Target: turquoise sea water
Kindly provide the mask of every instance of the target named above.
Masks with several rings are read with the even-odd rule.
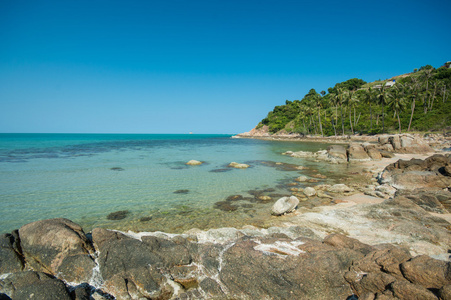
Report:
[[[266,141],[250,139],[234,139],[229,135],[167,135],[159,134],[145,135],[123,134],[0,134],[0,232],[8,232],[30,222],[42,219],[61,217],[68,218],[80,224],[87,232],[96,226],[139,231],[160,230],[170,232],[179,232],[195,227],[203,229],[226,226],[239,226],[245,224],[259,225],[268,214],[268,210],[279,194],[289,194],[286,183],[303,174],[320,170],[331,179],[340,174],[340,169],[329,170],[319,163],[306,161],[281,155],[284,151],[315,151],[327,148],[324,144]],[[309,170],[284,170],[274,163],[279,162],[310,166]],[[121,220],[107,220],[108,213],[127,210],[127,216]],[[231,161],[250,164],[250,168],[244,170],[227,168]],[[256,194],[273,195],[274,201],[253,201]],[[230,202],[223,202],[229,195],[241,195],[245,200]],[[201,166],[185,166],[190,159],[205,161]],[[215,204],[219,201],[233,205],[232,209]]]

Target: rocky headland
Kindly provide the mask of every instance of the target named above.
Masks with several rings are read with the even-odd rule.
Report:
[[[326,150],[313,153],[288,152],[284,155],[326,161],[332,164],[348,163],[354,165],[355,176],[369,178],[368,182],[321,184],[317,178],[298,177],[291,190],[293,195],[274,202],[273,210],[268,212],[268,226],[262,228],[247,226],[240,228],[192,229],[181,234],[171,234],[160,232],[129,232],[96,228],[87,234],[78,224],[66,219],[53,219],[34,222],[0,236],[0,299],[451,299],[451,191],[451,156],[445,153],[433,154],[436,149],[445,148],[437,137],[431,141],[411,135],[380,136],[375,140],[333,145]],[[301,189],[296,183],[309,184]]]

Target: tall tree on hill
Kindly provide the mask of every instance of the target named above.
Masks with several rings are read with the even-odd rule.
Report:
[[[372,132],[373,128],[373,124],[372,107],[372,103],[375,102],[376,98],[376,94],[374,89],[370,87],[369,87],[367,91],[362,94],[362,99],[364,103],[369,105],[370,115],[370,132]]]
[[[341,88],[337,88],[336,91],[336,97],[337,102],[340,107],[341,117],[342,129],[342,133],[343,137],[345,135],[344,126],[343,110],[343,106],[345,99],[345,90]]]
[[[408,86],[410,90],[410,96],[412,100],[411,105],[411,114],[407,131],[410,131],[412,121],[415,109],[416,100],[417,100],[419,92],[420,87],[418,81],[417,77],[410,77],[411,82],[409,86]]]
[[[385,130],[385,106],[387,103],[387,96],[386,87],[385,83],[383,83],[380,88],[377,94],[377,97],[378,103],[382,105],[382,121],[383,129],[382,131],[384,134]]]
[[[314,103],[317,109],[318,115],[318,120],[321,133],[322,136],[324,136],[322,127],[321,116],[322,100],[323,100],[321,95],[316,94],[313,99],[314,99]],[[325,95],[325,92],[324,93]]]
[[[401,133],[401,129],[400,112],[402,112],[405,108],[405,102],[403,97],[404,95],[404,86],[399,83],[396,86],[392,87],[389,93],[387,94],[388,98],[388,104],[389,108],[393,110],[397,116],[399,127],[399,133]]]
[[[353,127],[351,114],[354,98],[353,92],[351,91],[346,91],[345,94],[345,104],[349,109],[349,121],[350,125],[351,133],[354,134],[354,130]]]
[[[423,101],[424,113],[426,114],[428,110],[429,104],[430,93],[429,90],[429,81],[432,76],[432,74],[433,68],[426,68],[428,69],[424,69],[423,73],[424,72],[422,77],[425,79],[425,91],[423,95]]]

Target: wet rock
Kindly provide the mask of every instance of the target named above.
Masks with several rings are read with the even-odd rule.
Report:
[[[230,202],[226,201],[219,201],[215,203],[214,208],[219,209],[223,211],[229,212],[234,211],[236,211],[238,208],[238,206],[230,204]]]
[[[281,215],[293,211],[299,203],[299,199],[293,196],[292,196],[290,197],[283,197],[276,201],[272,208],[272,214],[277,215]]]
[[[152,220],[152,216],[148,216],[146,217],[142,217],[138,220],[141,222],[147,222],[151,220]]]
[[[12,232],[12,234],[2,234],[0,237],[0,274],[11,273],[22,271],[24,267],[23,262],[23,258],[22,256],[19,241],[18,232],[17,230]]]
[[[92,274],[92,268],[96,265],[90,255],[95,251],[80,226],[69,220],[60,218],[34,222],[23,226],[19,229],[22,251],[26,261],[35,271],[43,271],[53,275],[56,275],[62,271],[73,270],[73,272],[63,272],[61,278],[73,282],[85,282],[89,280]]]
[[[127,210],[121,210],[123,211],[118,211],[108,214],[107,217],[108,220],[121,220],[127,217],[129,213],[129,211]]]
[[[306,187],[303,191],[304,194],[309,197],[312,197],[316,195],[316,190],[314,188],[310,187]]]
[[[93,241],[97,246],[100,254],[98,259],[104,282],[104,286],[106,291],[118,299],[160,298],[169,299],[173,295],[174,291],[166,276],[169,276],[168,269],[175,266],[187,265],[191,263],[192,259],[189,251],[195,251],[195,248],[191,248],[193,245],[183,238],[172,240],[150,236],[143,236],[140,240],[128,237],[121,233],[98,228],[95,228],[92,233]]]
[[[227,166],[230,167],[240,169],[246,169],[250,167],[249,165],[240,163],[232,162]]]
[[[191,160],[187,162],[186,165],[194,166],[201,165],[203,162],[196,160]]]
[[[41,272],[27,271],[26,272],[14,273],[3,279],[2,288],[3,292],[13,299],[21,300],[32,299],[41,299],[70,300],[72,299],[63,281],[52,277],[49,275]]]

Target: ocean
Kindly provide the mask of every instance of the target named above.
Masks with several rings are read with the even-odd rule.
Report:
[[[161,231],[178,233],[194,228],[205,229],[229,226],[239,227],[246,224],[262,226],[269,217],[272,204],[281,196],[290,194],[289,185],[297,176],[321,173],[327,175],[327,179],[320,179],[319,183],[332,182],[342,175],[344,166],[337,166],[332,169],[322,163],[281,155],[284,151],[315,151],[327,148],[326,144],[258,140],[254,139],[235,139],[228,135],[170,134],[0,134],[0,233],[9,232],[27,223],[48,218],[67,218],[81,225],[87,232],[96,227],[138,231]],[[245,163],[251,166],[247,169],[237,169],[226,167],[231,162]],[[205,162],[199,166],[187,166],[186,162],[193,159]],[[296,169],[292,166],[306,166],[305,170]]]

